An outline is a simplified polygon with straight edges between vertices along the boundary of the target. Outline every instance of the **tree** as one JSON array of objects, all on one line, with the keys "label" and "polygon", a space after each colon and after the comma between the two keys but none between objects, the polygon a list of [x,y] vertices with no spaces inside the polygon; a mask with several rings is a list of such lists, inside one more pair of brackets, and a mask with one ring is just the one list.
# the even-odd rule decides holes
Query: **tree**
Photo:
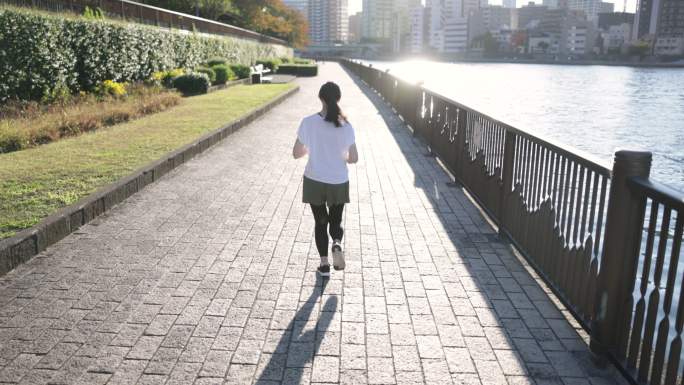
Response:
[{"label": "tree", "polygon": [[537,45],[537,48],[541,49],[545,55],[549,47],[549,43],[545,41],[539,41]]},{"label": "tree", "polygon": [[238,19],[241,26],[272,36],[285,39],[291,44],[296,47],[301,47],[307,44],[308,28],[308,24],[301,13],[284,5],[281,0],[233,0],[232,3],[238,14]]},{"label": "tree", "polygon": [[199,0],[200,15],[205,18],[213,20],[216,20],[231,9],[231,2],[228,0]]},{"label": "tree", "polygon": [[281,0],[143,0],[144,3],[179,12],[194,14],[198,11],[200,16],[208,19],[221,21],[271,36],[285,40],[295,47],[299,48],[308,44],[308,24],[301,13],[284,5]]},{"label": "tree", "polygon": [[511,45],[516,48],[523,47],[525,47],[527,42],[527,32],[524,30],[520,30],[514,32],[511,37]]},{"label": "tree", "polygon": [[628,49],[628,53],[631,55],[638,56],[642,58],[647,55],[648,55],[651,50],[650,44],[648,42],[642,41],[638,41],[630,45]]}]

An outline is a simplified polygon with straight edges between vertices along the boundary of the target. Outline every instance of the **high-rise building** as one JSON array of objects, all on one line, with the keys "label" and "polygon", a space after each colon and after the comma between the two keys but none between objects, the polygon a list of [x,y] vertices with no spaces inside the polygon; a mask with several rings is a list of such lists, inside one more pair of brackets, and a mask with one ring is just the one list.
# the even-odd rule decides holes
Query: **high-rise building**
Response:
[{"label": "high-rise building", "polygon": [[601,2],[599,5],[599,13],[613,13],[615,8],[615,4],[610,2]]},{"label": "high-rise building", "polygon": [[654,52],[657,55],[684,55],[684,3],[680,0],[661,0],[662,2],[656,31],[657,35]]},{"label": "high-rise building", "polygon": [[429,17],[428,8],[421,5],[413,7],[409,10],[409,22],[410,26],[409,45],[409,52],[415,54],[423,53],[427,43],[427,39],[429,31]]},{"label": "high-rise building", "polygon": [[528,4],[516,10],[516,14],[517,18],[514,18],[513,29],[527,29],[534,28],[541,20],[544,17],[545,13],[549,8],[546,6],[536,4],[533,2],[529,2]]},{"label": "high-rise building", "polygon": [[447,17],[447,10],[445,0],[427,0],[426,7],[429,13],[429,17],[428,38],[427,37],[428,46],[433,50],[439,52],[443,51],[444,32],[444,28]]},{"label": "high-rise building", "polygon": [[510,29],[512,23],[511,21],[512,9],[500,6],[490,6],[481,8],[479,12],[482,14],[483,23],[485,27],[485,29],[491,32],[497,31],[503,28]]},{"label": "high-rise building", "polygon": [[468,17],[460,17],[459,16],[448,18],[445,22],[443,47],[442,52],[449,54],[458,53],[462,53],[466,51],[468,46]]},{"label": "high-rise building", "polygon": [[598,19],[598,14],[604,11],[602,9],[603,5],[602,0],[568,0],[568,7],[571,9],[584,11],[588,19],[597,23]]},{"label": "high-rise building", "polygon": [[283,0],[283,3],[287,6],[296,10],[303,14],[304,18],[308,21],[308,16],[309,0]]},{"label": "high-rise building", "polygon": [[392,34],[391,32],[392,48],[393,52],[397,53],[399,52],[408,51],[410,47],[410,18],[409,14],[410,10],[421,5],[421,0],[395,0],[392,12]]},{"label": "high-rise building", "polygon": [[634,24],[634,13],[618,12],[614,12],[612,13],[603,13],[599,14],[598,27],[601,29],[607,30],[611,26],[620,25],[624,23]]},{"label": "high-rise building", "polygon": [[502,5],[504,8],[515,9],[516,7],[516,0],[504,0],[502,1]]},{"label": "high-rise building", "polygon": [[362,38],[374,40],[386,40],[391,38],[392,34],[392,28],[394,4],[393,0],[363,0],[362,29]]},{"label": "high-rise building", "polygon": [[633,34],[633,40],[638,40],[648,35],[654,36],[656,32],[658,20],[658,13],[660,2],[662,0],[638,0],[637,9],[634,23]]},{"label": "high-rise building", "polygon": [[349,21],[347,7],[347,0],[310,0],[308,9],[309,33],[310,40],[312,44],[330,44],[348,42],[348,25]]},{"label": "high-rise building", "polygon": [[362,33],[361,25],[362,23],[362,11],[355,14],[350,16],[349,17],[349,30],[348,41],[351,43],[356,43],[360,42]]}]

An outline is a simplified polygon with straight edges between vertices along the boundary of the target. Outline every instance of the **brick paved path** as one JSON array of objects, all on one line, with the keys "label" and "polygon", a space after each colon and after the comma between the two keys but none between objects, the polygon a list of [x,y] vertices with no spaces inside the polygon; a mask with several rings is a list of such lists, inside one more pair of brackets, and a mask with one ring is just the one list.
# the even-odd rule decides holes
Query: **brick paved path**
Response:
[{"label": "brick paved path", "polygon": [[[446,186],[448,179],[383,105],[373,106],[378,98],[359,87],[337,64],[323,64],[319,78],[301,79],[302,91],[260,120],[228,138],[216,148],[186,164],[0,280],[0,383],[129,384],[242,384],[311,383],[376,384],[611,384],[616,376],[592,367],[585,344],[531,275],[498,238],[460,188]],[[352,200],[345,215],[347,271],[334,273],[328,282],[317,279],[315,272],[318,260],[313,240],[313,219],[301,201],[300,181],[305,162],[291,159],[290,152],[299,119],[317,110],[317,88],[328,78],[337,81],[343,89],[342,107],[356,126],[361,162],[351,169]]]}]

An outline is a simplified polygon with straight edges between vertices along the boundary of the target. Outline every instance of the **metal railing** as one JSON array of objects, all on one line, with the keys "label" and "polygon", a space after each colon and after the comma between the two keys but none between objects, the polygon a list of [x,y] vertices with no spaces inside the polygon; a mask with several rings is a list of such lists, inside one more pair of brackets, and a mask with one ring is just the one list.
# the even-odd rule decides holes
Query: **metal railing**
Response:
[{"label": "metal railing", "polygon": [[161,27],[206,33],[211,34],[244,38],[272,44],[289,45],[286,41],[234,26],[190,15],[126,0],[0,0],[0,4],[7,4],[17,6],[34,8],[57,12],[64,12],[83,13],[86,7],[93,9],[99,8],[107,17],[123,19],[129,21]]},{"label": "metal railing", "polygon": [[[437,156],[454,178],[467,189],[497,225],[501,234],[508,237],[591,335],[591,347],[594,352],[608,355],[633,382],[659,384],[660,379],[673,384],[681,370],[681,335],[684,324],[684,293],[676,273],[681,249],[684,194],[648,181],[651,162],[651,153],[623,151],[616,152],[612,170],[595,161],[499,121],[450,99],[366,65],[343,59],[342,64],[380,94],[396,111],[419,138],[423,139],[429,153]],[[653,244],[656,238],[659,243],[653,278],[651,272]],[[679,294],[680,302],[671,314],[674,291]],[[661,277],[664,266],[669,268],[667,281],[663,287]],[[657,342],[654,338],[655,320],[659,321]],[[650,220],[643,219],[648,206],[650,210]],[[646,244],[640,242],[646,225]],[[673,329],[669,327],[672,316],[676,318]],[[640,284],[639,291],[633,293],[637,280]],[[660,291],[664,291],[664,301],[659,302]],[[662,375],[665,368],[669,377]]]}]

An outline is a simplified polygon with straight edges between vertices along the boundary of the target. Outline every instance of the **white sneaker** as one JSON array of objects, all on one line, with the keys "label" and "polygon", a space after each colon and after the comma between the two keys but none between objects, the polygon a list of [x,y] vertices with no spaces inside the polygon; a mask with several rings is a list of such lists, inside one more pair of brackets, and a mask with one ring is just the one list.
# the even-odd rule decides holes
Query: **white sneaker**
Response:
[{"label": "white sneaker", "polygon": [[332,246],[333,262],[333,266],[335,270],[344,270],[345,266],[344,254],[339,240],[334,240]]}]

